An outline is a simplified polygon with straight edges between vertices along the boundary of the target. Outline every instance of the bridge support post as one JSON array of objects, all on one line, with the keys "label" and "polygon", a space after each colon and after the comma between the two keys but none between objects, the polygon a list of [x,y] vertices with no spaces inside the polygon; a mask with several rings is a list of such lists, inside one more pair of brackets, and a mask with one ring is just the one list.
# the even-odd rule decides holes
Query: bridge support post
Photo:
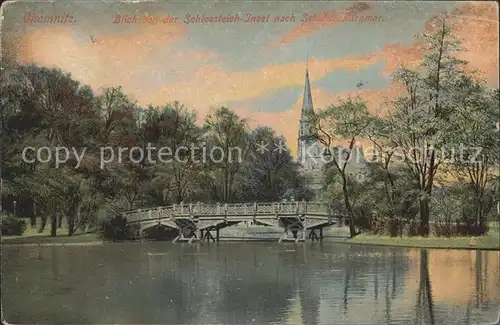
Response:
[{"label": "bridge support post", "polygon": [[[309,237],[313,243],[315,241],[320,241],[320,240],[317,235],[316,233],[316,229],[314,228],[313,227],[310,231]],[[323,229],[319,228],[321,229],[320,231]]]},{"label": "bridge support post", "polygon": [[[214,237],[212,236],[211,231],[210,229],[205,229],[204,234],[201,238],[201,242],[204,242],[206,239],[209,243],[211,239],[214,243],[216,241]],[[201,230],[202,232],[204,231],[202,230]]]},{"label": "bridge support post", "polygon": [[220,236],[220,230],[218,226],[216,229],[216,241],[219,242]]},{"label": "bridge support post", "polygon": [[[306,235],[307,230],[305,226],[305,219],[298,217],[293,217],[278,217],[280,221],[280,226],[284,227],[284,231],[282,235],[278,241],[280,243],[284,241],[288,241],[290,240],[296,242],[305,241],[307,234]],[[293,238],[287,238],[290,231],[292,234]]]},{"label": "bridge support post", "polygon": [[323,239],[323,227],[321,227],[320,230],[320,238],[319,238],[321,242]]},{"label": "bridge support post", "polygon": [[191,218],[188,219],[176,220],[175,222],[177,225],[179,229],[179,235],[173,240],[173,244],[174,243],[178,241],[187,241],[191,243],[196,239],[198,238],[197,233],[197,229],[196,225]]},{"label": "bridge support post", "polygon": [[256,225],[256,221],[258,209],[257,203],[255,201],[254,206],[254,210],[253,217],[252,222],[253,220],[253,225]]},{"label": "bridge support post", "polygon": [[282,243],[283,241],[287,239],[288,235],[288,227],[286,224],[285,227],[283,234],[280,237],[278,241],[278,243]]}]

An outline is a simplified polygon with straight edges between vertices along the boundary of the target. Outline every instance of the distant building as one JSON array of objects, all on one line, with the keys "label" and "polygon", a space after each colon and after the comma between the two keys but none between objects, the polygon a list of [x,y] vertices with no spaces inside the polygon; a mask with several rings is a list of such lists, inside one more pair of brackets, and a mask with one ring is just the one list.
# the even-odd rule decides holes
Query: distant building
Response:
[{"label": "distant building", "polygon": [[323,177],[321,168],[324,164],[324,160],[322,157],[322,152],[323,146],[319,144],[315,137],[316,135],[313,120],[315,115],[313,103],[308,69],[306,69],[305,82],[301,115],[299,123],[299,127],[297,143],[297,160],[302,166],[302,172],[306,179],[307,187],[312,190],[317,200],[321,199],[321,195],[323,186]]},{"label": "distant building", "polygon": [[305,84],[304,89],[303,102],[301,111],[301,115],[299,123],[299,128],[297,144],[297,158],[298,160],[306,170],[321,169],[322,154],[321,150],[325,148],[319,144],[315,138],[317,135],[314,126],[314,122],[313,120],[315,116],[308,70],[306,68]]},{"label": "distant building", "polygon": [[[328,148],[317,140],[318,136],[314,121],[315,116],[308,70],[306,68],[305,82],[301,115],[299,122],[299,127],[297,143],[297,160],[302,166],[301,172],[306,177],[307,186],[314,194],[314,199],[321,201],[324,199],[323,193],[324,179],[322,167],[331,160],[333,155],[340,160],[341,158],[342,148]],[[349,159],[348,168],[349,172],[355,174],[360,173],[364,159],[363,151],[359,147],[352,151]]]}]

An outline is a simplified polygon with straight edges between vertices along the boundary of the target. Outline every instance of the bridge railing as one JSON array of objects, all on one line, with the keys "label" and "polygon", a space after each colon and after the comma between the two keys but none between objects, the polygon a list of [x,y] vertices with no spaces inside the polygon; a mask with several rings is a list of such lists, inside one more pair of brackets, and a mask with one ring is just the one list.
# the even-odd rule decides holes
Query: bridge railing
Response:
[{"label": "bridge railing", "polygon": [[275,203],[257,203],[256,214],[274,214],[277,212],[276,209]]},{"label": "bridge railing", "polygon": [[237,215],[235,216],[241,215],[245,215],[250,214],[254,212],[251,208],[252,206],[242,203],[240,204],[231,204],[226,206],[226,209],[225,214],[230,215]]},{"label": "bridge railing", "polygon": [[222,209],[220,204],[212,205],[214,204],[202,204],[198,205],[196,210],[195,212],[196,214],[205,215],[218,215],[222,214]]},{"label": "bridge railing", "polygon": [[285,213],[290,214],[299,213],[299,212],[298,208],[299,204],[298,202],[284,202],[278,204],[279,209],[279,213]]},{"label": "bridge railing", "polygon": [[303,214],[328,215],[332,213],[331,205],[320,202],[311,202],[298,201],[294,202],[273,202],[259,203],[213,204],[200,203],[192,204],[173,204],[175,205],[128,211],[123,214],[129,222],[158,219],[170,218],[176,216],[221,216],[228,215],[232,216],[249,215],[264,215],[287,214]]},{"label": "bridge railing", "polygon": [[168,206],[166,207],[159,207],[160,211],[160,218],[169,218],[173,213],[173,206]]}]

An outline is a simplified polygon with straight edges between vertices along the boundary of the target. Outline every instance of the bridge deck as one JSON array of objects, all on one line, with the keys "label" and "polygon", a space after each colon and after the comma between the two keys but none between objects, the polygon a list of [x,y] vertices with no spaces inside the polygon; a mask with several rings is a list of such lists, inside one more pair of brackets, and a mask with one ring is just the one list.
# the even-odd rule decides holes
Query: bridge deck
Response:
[{"label": "bridge deck", "polygon": [[340,215],[340,213],[335,213],[328,204],[320,202],[273,202],[271,203],[249,203],[227,204],[206,204],[202,203],[190,204],[176,204],[168,206],[137,210],[125,212],[124,215],[129,222],[139,222],[145,220],[169,218],[190,218],[194,217],[206,219],[220,218],[243,219],[247,220],[248,217],[261,216],[283,216],[288,215],[290,216],[303,215],[322,217],[326,218],[333,215]]},{"label": "bridge deck", "polygon": [[[192,241],[197,239],[196,231],[200,231],[202,239],[211,239],[210,230],[216,230],[218,235],[219,229],[245,221],[249,221],[285,230],[283,240],[286,240],[288,231],[294,232],[294,239],[298,231],[303,232],[301,240],[305,240],[305,233],[307,229],[313,232],[317,229],[337,223],[334,219],[338,221],[342,219],[343,214],[338,211],[333,211],[330,205],[320,202],[306,202],[241,203],[237,204],[206,204],[202,203],[190,204],[180,204],[126,212],[124,215],[129,223],[140,225],[140,228],[145,228],[160,224],[175,229],[179,229],[179,236],[176,240],[187,240]],[[312,234],[310,238],[316,238]],[[205,230],[205,236],[202,235]]]}]

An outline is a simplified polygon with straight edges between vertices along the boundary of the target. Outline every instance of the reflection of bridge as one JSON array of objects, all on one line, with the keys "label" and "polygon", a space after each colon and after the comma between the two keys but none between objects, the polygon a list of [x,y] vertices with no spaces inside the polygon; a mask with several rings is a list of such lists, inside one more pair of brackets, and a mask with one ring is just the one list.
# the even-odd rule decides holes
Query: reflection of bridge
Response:
[{"label": "reflection of bridge", "polygon": [[[329,204],[318,202],[274,202],[270,203],[213,204],[181,204],[164,207],[159,207],[126,212],[124,215],[130,224],[138,225],[139,232],[151,227],[158,225],[178,230],[179,234],[173,241],[183,240],[191,242],[198,239],[203,240],[219,240],[219,230],[243,222],[251,222],[256,225],[264,225],[280,229],[284,232],[279,241],[289,240],[289,235],[291,231],[293,241],[305,241],[307,237],[313,241],[323,239],[323,228],[335,224],[342,224],[343,213],[333,211]],[[212,237],[211,231],[216,231],[216,238]],[[319,236],[315,231],[319,229]]]}]

